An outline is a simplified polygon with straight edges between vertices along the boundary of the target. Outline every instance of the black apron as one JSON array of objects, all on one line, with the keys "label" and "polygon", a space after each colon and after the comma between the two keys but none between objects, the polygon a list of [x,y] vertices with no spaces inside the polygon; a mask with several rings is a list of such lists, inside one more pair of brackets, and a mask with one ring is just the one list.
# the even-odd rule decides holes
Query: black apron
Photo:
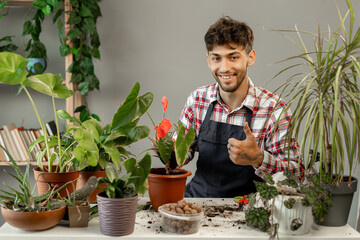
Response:
[{"label": "black apron", "polygon": [[[242,166],[234,164],[229,157],[227,146],[229,138],[234,138],[240,140],[246,139],[246,135],[244,131],[243,126],[239,126],[225,123],[217,122],[210,119],[214,106],[214,101],[208,109],[203,123],[199,130],[198,143],[199,157],[197,161],[197,169],[194,177],[186,187],[185,197],[196,197],[200,198],[205,197],[221,198],[219,197],[230,198],[245,195],[256,191],[254,180],[259,181],[263,180],[255,174],[255,169],[251,166]],[[251,127],[252,111],[246,107],[246,120]]]}]

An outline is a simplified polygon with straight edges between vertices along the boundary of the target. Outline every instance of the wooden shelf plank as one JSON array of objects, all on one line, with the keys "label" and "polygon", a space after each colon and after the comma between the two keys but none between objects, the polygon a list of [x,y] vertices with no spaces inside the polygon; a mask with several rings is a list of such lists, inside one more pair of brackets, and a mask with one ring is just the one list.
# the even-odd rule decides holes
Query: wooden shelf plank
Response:
[{"label": "wooden shelf plank", "polygon": [[[11,162],[0,162],[0,166],[11,166],[10,163]],[[26,166],[27,164],[27,162],[16,162],[18,166]],[[30,162],[30,165],[33,166],[37,166],[37,162]],[[47,162],[43,162],[43,165],[47,165]]]},{"label": "wooden shelf plank", "polygon": [[32,4],[34,0],[8,0],[7,4],[5,5],[10,6],[23,6],[27,7],[32,6]]}]

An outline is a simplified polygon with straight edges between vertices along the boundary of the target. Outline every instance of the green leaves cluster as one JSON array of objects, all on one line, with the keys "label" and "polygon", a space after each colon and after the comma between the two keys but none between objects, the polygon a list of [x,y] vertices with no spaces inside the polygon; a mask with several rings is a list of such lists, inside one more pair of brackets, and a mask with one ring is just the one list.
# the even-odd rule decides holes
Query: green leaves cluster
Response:
[{"label": "green leaves cluster", "polygon": [[127,172],[122,174],[111,164],[107,163],[105,169],[107,177],[105,178],[99,178],[98,182],[98,186],[103,183],[106,183],[107,187],[103,188],[106,194],[110,198],[127,198],[132,197],[138,194],[144,194],[147,188],[145,182],[150,172],[151,164],[151,157],[148,152],[142,159],[138,161],[134,158],[130,158],[124,161],[124,166]]},{"label": "green leaves cluster", "polygon": [[255,207],[250,209],[245,212],[245,216],[247,225],[252,227],[260,229],[260,230],[265,232],[269,230],[271,227],[270,220],[269,222],[270,217],[270,213],[269,210],[268,210],[263,207],[255,208],[257,207]]},{"label": "green leaves cluster", "polygon": [[125,159],[130,158],[131,154],[125,149],[131,144],[147,137],[151,130],[146,126],[137,126],[141,116],[145,113],[152,103],[153,99],[153,94],[149,92],[139,97],[140,86],[139,82],[135,84],[127,97],[117,110],[113,117],[112,122],[102,127],[100,122],[93,118],[82,122],[78,119],[69,115],[66,111],[61,110],[57,113],[62,119],[77,123],[77,126],[73,126],[68,132],[72,132],[74,139],[77,144],[73,151],[74,156],[79,162],[80,170],[89,167],[99,167],[104,169],[107,162],[112,162],[119,171],[121,168],[121,162]]},{"label": "green leaves cluster", "polygon": [[[64,36],[63,27],[63,22],[58,18],[57,24],[61,44],[60,49],[61,56],[65,56],[72,51],[74,55],[73,62],[67,71],[72,73],[71,82],[79,83],[78,88],[81,94],[86,96],[88,92],[99,88],[99,81],[94,72],[93,58],[100,59],[100,50],[99,52],[100,40],[96,26],[97,19],[101,16],[101,11],[97,0],[74,0],[70,1],[73,11],[70,12],[70,16],[67,23],[72,26],[67,36]],[[72,47],[68,43],[69,39],[71,41]]]},{"label": "green leaves cluster", "polygon": [[[306,179],[303,182],[290,172],[286,170],[284,173],[285,179],[276,183],[276,185],[271,175],[267,174],[263,175],[266,182],[255,182],[258,194],[256,194],[249,200],[249,205],[245,211],[245,215],[248,225],[258,228],[264,231],[269,231],[271,234],[276,233],[277,224],[272,224],[272,215],[274,212],[274,201],[277,195],[293,195],[288,200],[284,200],[284,207],[291,209],[296,202],[295,196],[301,197],[301,203],[305,206],[311,206],[314,219],[318,221],[322,221],[326,215],[330,206],[332,206],[332,200],[331,195],[328,191],[325,186],[322,185],[319,174],[314,174],[308,175]],[[286,187],[294,188],[295,192],[287,193]],[[263,205],[259,206],[259,202],[263,202]],[[261,227],[260,223],[265,225]]]},{"label": "green leaves cluster", "polygon": [[[331,183],[335,184],[343,180],[345,172],[350,176],[349,183],[353,169],[359,162],[360,136],[360,91],[359,85],[360,69],[360,27],[355,29],[356,24],[354,12],[350,0],[347,0],[348,12],[343,15],[338,7],[340,25],[334,30],[321,31],[319,24],[317,33],[304,32],[297,29],[282,31],[295,33],[299,37],[297,41],[288,36],[300,50],[301,54],[290,57],[280,62],[292,61],[291,65],[279,72],[276,76],[291,71],[291,75],[279,88],[282,98],[290,99],[285,111],[291,107],[293,111],[292,122],[288,127],[289,136],[302,137],[300,144],[300,151],[305,161],[305,167],[313,168],[317,154],[310,154],[319,152],[320,170],[320,175],[330,179]],[[315,39],[314,43],[309,47],[305,45],[304,35],[308,35],[311,39]],[[345,165],[349,165],[349,170],[345,171]],[[309,71],[303,70],[305,65]]]},{"label": "green leaves cluster", "polygon": [[25,172],[23,173],[12,157],[4,147],[0,145],[0,146],[10,158],[10,163],[16,174],[14,174],[4,169],[5,173],[11,176],[18,184],[19,189],[12,188],[3,181],[3,185],[9,190],[0,189],[0,204],[6,208],[16,211],[29,212],[38,212],[43,211],[50,210],[59,205],[50,199],[56,197],[57,193],[67,186],[67,183],[55,190],[50,191],[50,190],[43,194],[36,196],[34,195],[35,187],[31,188],[30,186],[29,173],[30,167],[30,163],[28,160],[26,167]]},{"label": "green leaves cluster", "polygon": [[[26,14],[24,18],[25,20],[23,26],[23,31],[22,33],[23,37],[29,35],[30,37],[25,47],[25,51],[29,52],[27,58],[40,58],[47,59],[47,54],[45,45],[40,41],[40,36],[42,29],[41,25],[45,18],[45,15],[49,15],[52,11],[57,13],[61,11],[63,0],[35,0],[32,5],[32,6]],[[27,21],[27,17],[34,9],[35,12],[32,18]]]},{"label": "green leaves cluster", "polygon": [[[72,144],[62,140],[60,137],[57,114],[56,113],[55,98],[65,99],[74,93],[66,87],[62,85],[63,80],[60,75],[54,75],[50,73],[34,75],[34,76],[27,77],[27,72],[24,68],[26,67],[28,60],[18,54],[7,52],[0,53],[0,82],[13,85],[19,85],[19,91],[24,90],[32,104],[34,110],[40,125],[45,135],[32,143],[29,148],[29,152],[33,149],[36,143],[44,141],[45,145],[37,155],[38,166],[43,170],[42,165],[42,159],[46,153],[48,157],[49,169],[50,172],[55,159],[59,159],[58,167],[57,171],[61,172],[66,171],[73,162],[73,158],[69,154]],[[51,97],[57,129],[57,136],[48,136],[47,133],[44,119],[40,117],[40,115],[35,103],[27,89],[28,87]],[[53,148],[53,152],[49,151]]]}]

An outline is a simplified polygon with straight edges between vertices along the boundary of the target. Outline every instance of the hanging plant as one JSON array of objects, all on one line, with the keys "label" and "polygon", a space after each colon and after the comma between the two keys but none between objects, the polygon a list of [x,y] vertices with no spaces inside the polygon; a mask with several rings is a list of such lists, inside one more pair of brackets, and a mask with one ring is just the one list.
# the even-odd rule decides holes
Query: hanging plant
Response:
[{"label": "hanging plant", "polygon": [[[67,22],[71,27],[66,38],[63,32],[63,23],[59,18],[57,25],[59,32],[61,45],[60,48],[60,52],[62,56],[66,56],[71,50],[73,53],[73,62],[67,70],[67,71],[72,73],[71,82],[78,83],[78,89],[83,96],[87,95],[88,92],[98,88],[99,91],[99,81],[94,72],[93,58],[100,59],[100,53],[99,51],[100,41],[96,26],[97,18],[102,15],[98,4],[99,0],[72,0],[70,3],[73,9],[70,13],[69,21]],[[69,45],[67,40],[70,40],[72,46]]]},{"label": "hanging plant", "polygon": [[[12,37],[15,37],[13,36],[5,36],[0,39],[0,44],[2,44],[0,47],[0,52],[13,52],[17,50],[18,48],[18,46],[12,43]],[[6,0],[2,2],[0,2],[0,19],[4,16],[8,14],[8,9],[10,8],[6,8],[6,12],[5,13],[1,13],[1,11],[6,7],[4,6],[8,3],[7,2]]]}]

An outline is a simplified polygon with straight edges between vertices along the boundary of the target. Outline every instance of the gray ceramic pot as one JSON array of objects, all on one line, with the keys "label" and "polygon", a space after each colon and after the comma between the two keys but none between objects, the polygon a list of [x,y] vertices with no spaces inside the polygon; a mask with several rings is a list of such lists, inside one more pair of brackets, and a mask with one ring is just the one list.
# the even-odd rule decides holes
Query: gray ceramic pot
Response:
[{"label": "gray ceramic pot", "polygon": [[97,195],[98,208],[100,223],[100,227],[101,233],[105,235],[116,236],[122,236],[131,234],[134,230],[138,197],[138,196],[133,197],[129,198],[108,198],[105,193],[106,192],[102,192]]}]

